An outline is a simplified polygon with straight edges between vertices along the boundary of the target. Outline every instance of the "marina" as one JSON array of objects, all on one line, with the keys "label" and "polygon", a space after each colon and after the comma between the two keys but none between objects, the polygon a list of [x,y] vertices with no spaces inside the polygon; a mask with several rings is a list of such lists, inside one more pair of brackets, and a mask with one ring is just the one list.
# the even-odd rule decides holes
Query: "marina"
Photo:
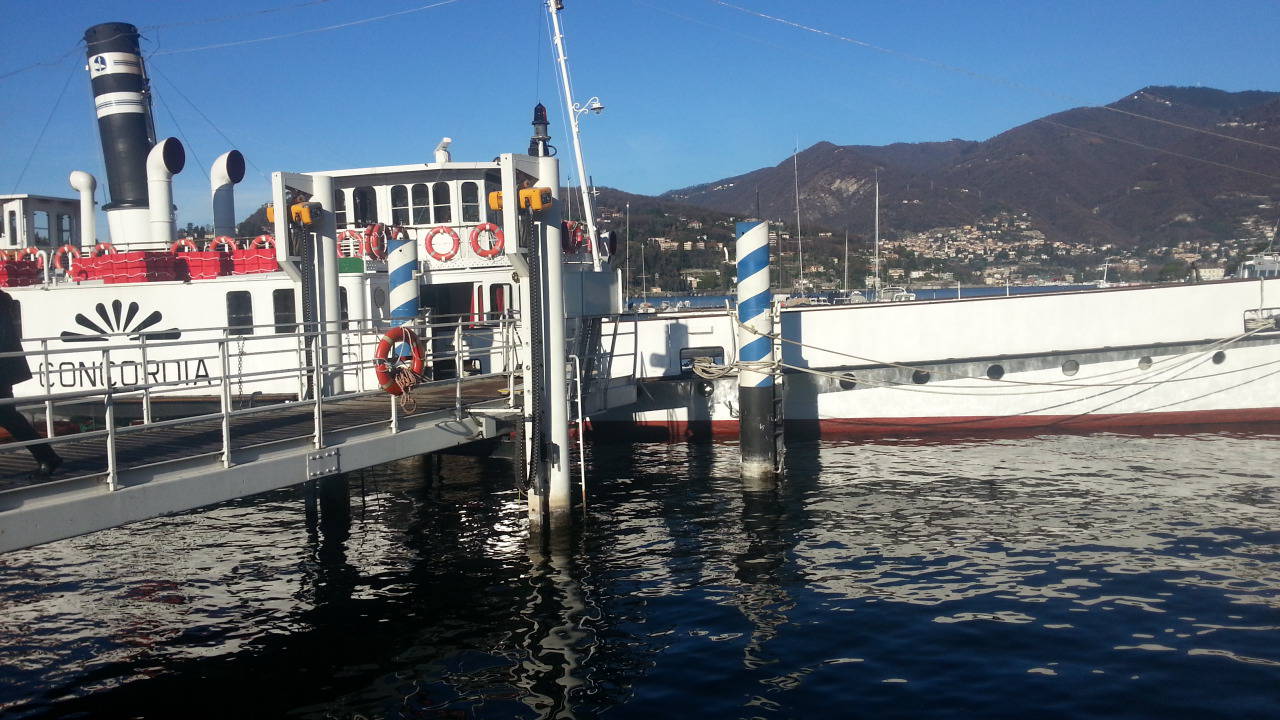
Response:
[{"label": "marina", "polygon": [[[0,198],[0,641],[10,669],[0,675],[0,710],[17,717],[581,718],[695,714],[707,717],[1266,717],[1274,700],[1277,488],[1268,457],[1280,440],[1280,263],[1274,242],[1187,240],[1201,219],[1185,212],[1159,227],[1170,235],[1148,268],[1106,234],[1100,210],[1048,220],[982,200],[981,175],[1000,139],[864,148],[820,143],[805,151],[806,198],[832,218],[869,204],[866,272],[849,255],[816,260],[836,236],[804,217],[799,137],[786,164],[651,198],[598,188],[588,168],[580,122],[605,111],[601,98],[574,95],[568,45],[600,54],[599,37],[570,38],[562,0],[538,0],[537,36],[559,104],[486,102],[484,117],[442,113],[404,136],[396,155],[346,159],[359,137],[310,138],[299,124],[264,172],[220,130],[215,161],[204,164],[153,84],[154,59],[242,44],[162,50],[158,27],[97,20],[73,50],[88,86],[102,159],[60,160],[72,198],[16,189]],[[1107,105],[1126,118],[1274,151],[1279,148],[1229,134],[1267,131],[1252,119],[1280,95],[1217,92],[1237,104],[1202,129]],[[1202,226],[1225,232],[1212,212],[1249,205],[1241,227],[1259,237],[1273,202],[1242,189],[1218,192]],[[195,169],[209,228],[184,227],[177,178]],[[244,41],[244,45],[345,29],[462,3],[447,0],[331,26]],[[631,199],[669,236],[640,238],[639,286],[632,281]],[[718,0],[717,9],[871,48],[851,38]],[[953,225],[882,233],[881,220],[937,211]],[[378,133],[399,118],[382,99],[350,133]],[[657,294],[656,276],[710,289],[700,295]],[[1154,186],[1144,179],[1108,208],[1145,202]],[[1083,240],[1046,239],[1056,223],[1083,223]],[[505,126],[498,148],[469,142],[492,122]],[[1101,279],[1061,272],[1098,255]],[[734,213],[693,212],[737,194]],[[1015,167],[1054,142],[995,160]],[[933,170],[974,186],[935,189]],[[267,201],[248,213],[244,190],[257,187]],[[736,184],[756,181],[753,216]],[[966,258],[944,272],[932,252]],[[647,128],[630,144],[663,146]],[[920,209],[937,192],[944,209]]]}]

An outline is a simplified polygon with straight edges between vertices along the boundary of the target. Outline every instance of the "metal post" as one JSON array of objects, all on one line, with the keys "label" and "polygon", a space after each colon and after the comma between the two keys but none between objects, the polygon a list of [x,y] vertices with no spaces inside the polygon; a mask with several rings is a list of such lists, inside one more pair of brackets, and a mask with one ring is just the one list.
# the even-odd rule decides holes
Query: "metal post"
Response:
[{"label": "metal post", "polygon": [[139,335],[142,369],[143,367],[143,387],[142,398],[143,424],[150,424],[153,420],[152,413],[150,384],[147,380],[147,364],[148,362],[146,344],[146,333],[140,333]]},{"label": "metal post", "polygon": [[224,468],[229,468],[231,464],[231,443],[230,420],[231,401],[230,382],[230,369],[228,345],[229,337],[229,328],[224,328],[222,337],[219,342],[219,359],[221,366],[221,386],[220,390],[222,449],[222,463]]},{"label": "metal post", "polygon": [[341,314],[338,257],[334,208],[333,178],[325,175],[313,175],[313,201],[318,202],[322,209],[319,220],[314,227],[317,239],[316,263],[318,274],[318,285],[321,289],[323,310],[321,332],[326,382],[324,386],[330,394],[343,393]]},{"label": "metal post", "polygon": [[463,359],[461,349],[463,337],[462,330],[462,320],[459,319],[455,328],[454,339],[455,385],[455,420],[461,420],[463,416],[462,411],[462,381],[464,373],[463,366]]},{"label": "metal post", "polygon": [[105,421],[107,428],[107,484],[110,491],[118,490],[118,473],[116,443],[115,414],[114,400],[112,390],[113,386],[110,379],[110,349],[103,349],[103,364],[106,374],[106,387],[104,395],[105,409]]},{"label": "metal post", "polygon": [[[390,287],[390,317],[392,325],[399,326],[409,325],[417,321],[421,313],[419,284],[416,276],[418,271],[418,256],[417,243],[405,233],[389,239],[387,256],[388,276]],[[394,350],[398,357],[406,357],[412,354],[408,344],[402,343]]]},{"label": "metal post", "polygon": [[558,160],[550,157],[540,157],[538,186],[550,188],[555,200],[542,219],[542,259],[544,263],[546,296],[543,308],[547,321],[545,349],[547,381],[548,470],[549,484],[548,502],[552,526],[567,525],[571,520],[571,484],[568,463],[568,425],[566,315],[563,294],[563,274]]},{"label": "metal post", "polygon": [[580,483],[583,514],[585,518],[587,504],[587,491],[585,465],[585,443],[584,436],[585,432],[583,410],[581,362],[577,355],[571,355],[570,358],[573,363],[576,394],[576,404],[577,426],[579,457]]},{"label": "metal post", "polygon": [[313,353],[313,364],[312,368],[314,387],[314,420],[313,443],[316,449],[324,448],[323,435],[323,414],[322,399],[325,393],[321,389],[323,378],[323,370],[318,353]]},{"label": "metal post", "polygon": [[774,325],[771,312],[772,296],[769,286],[770,264],[767,223],[737,223],[736,259],[737,269],[738,358],[740,365],[738,373],[741,470],[744,480],[755,481],[768,480],[774,476],[776,460],[775,449],[774,384],[775,356],[773,338]]},{"label": "metal post", "polygon": [[55,430],[53,417],[54,403],[51,398],[52,392],[51,386],[52,380],[52,374],[49,360],[48,347],[48,339],[41,339],[41,351],[43,359],[43,369],[45,393],[46,397],[45,406],[46,437],[52,439],[55,435]]}]

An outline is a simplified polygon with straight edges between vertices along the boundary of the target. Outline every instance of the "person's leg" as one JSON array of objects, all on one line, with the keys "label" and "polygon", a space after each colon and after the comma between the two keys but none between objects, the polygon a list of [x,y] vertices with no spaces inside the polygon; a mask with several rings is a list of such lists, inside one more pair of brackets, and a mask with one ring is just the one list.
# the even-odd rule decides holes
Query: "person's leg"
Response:
[{"label": "person's leg", "polygon": [[[17,409],[14,404],[0,405],[0,426],[7,430],[16,441],[28,441],[41,437],[28,420]],[[61,464],[61,459],[53,449],[47,444],[27,446],[29,450],[37,462],[45,466],[50,471]],[[0,399],[9,399],[13,398],[12,386],[0,384]]]}]

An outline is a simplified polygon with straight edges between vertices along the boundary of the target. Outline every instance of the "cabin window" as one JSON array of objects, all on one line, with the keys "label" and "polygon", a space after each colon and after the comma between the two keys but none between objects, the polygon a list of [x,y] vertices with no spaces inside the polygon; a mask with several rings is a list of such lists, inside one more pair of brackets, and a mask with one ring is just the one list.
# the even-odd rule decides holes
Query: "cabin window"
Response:
[{"label": "cabin window", "polygon": [[1003,366],[998,364],[993,364],[988,367],[986,371],[986,377],[993,381],[1002,379],[1005,373]]},{"label": "cabin window", "polygon": [[1069,376],[1073,376],[1077,374],[1080,368],[1078,361],[1068,359],[1062,364],[1061,369],[1064,375]]},{"label": "cabin window", "polygon": [[50,236],[50,223],[48,211],[35,211],[33,214],[33,236],[29,244],[33,245],[46,243]]},{"label": "cabin window", "polygon": [[1153,366],[1153,361],[1151,357],[1147,356],[1144,356],[1139,359],[1138,364],[1139,369],[1144,371],[1149,369]]},{"label": "cabin window", "polygon": [[409,189],[403,185],[396,185],[391,187],[392,224],[399,226],[408,225],[410,216],[409,195]]},{"label": "cabin window", "polygon": [[348,297],[347,288],[343,287],[339,287],[340,313],[340,317],[344,324],[348,319]]},{"label": "cabin window", "polygon": [[15,245],[19,243],[20,241],[17,224],[17,215],[16,211],[10,210],[8,213],[8,223],[10,242]]},{"label": "cabin window", "polygon": [[912,375],[912,383],[920,385],[927,384],[931,378],[931,373],[924,370],[915,370]]},{"label": "cabin window", "polygon": [[460,194],[462,217],[462,222],[467,223],[476,223],[480,222],[480,211],[479,188],[477,183],[473,182],[463,182],[460,188]]},{"label": "cabin window", "polygon": [[1212,357],[1212,362],[1215,364],[1222,364],[1225,360],[1225,353],[1222,351],[1216,351]]},{"label": "cabin window", "polygon": [[427,184],[419,183],[413,185],[411,189],[412,215],[414,225],[426,225],[430,224],[430,209],[431,203],[429,190]]},{"label": "cabin window", "polygon": [[353,192],[354,218],[354,224],[362,226],[366,226],[377,222],[376,194],[374,188],[369,186],[356,187]]},{"label": "cabin window", "polygon": [[704,358],[716,365],[724,365],[724,348],[717,346],[697,347],[682,348],[679,353],[680,363],[680,369],[682,373],[692,373],[694,360]]},{"label": "cabin window", "polygon": [[347,216],[346,189],[337,189],[334,194],[334,210],[336,227],[340,229],[347,227]]},{"label": "cabin window", "polygon": [[510,303],[511,284],[493,284],[489,286],[489,311],[499,317],[503,316],[507,313]]},{"label": "cabin window", "polygon": [[448,224],[452,222],[450,191],[449,183],[444,182],[438,182],[433,184],[431,191],[433,203],[433,222],[440,224]]},{"label": "cabin window", "polygon": [[226,294],[227,326],[231,335],[244,335],[253,334],[253,319],[251,294],[247,291],[233,291]]},{"label": "cabin window", "polygon": [[277,289],[272,292],[275,333],[280,334],[288,334],[296,331],[295,291],[291,289]]},{"label": "cabin window", "polygon": [[57,244],[61,245],[70,244],[73,236],[73,230],[72,217],[68,214],[61,213],[57,215]]}]

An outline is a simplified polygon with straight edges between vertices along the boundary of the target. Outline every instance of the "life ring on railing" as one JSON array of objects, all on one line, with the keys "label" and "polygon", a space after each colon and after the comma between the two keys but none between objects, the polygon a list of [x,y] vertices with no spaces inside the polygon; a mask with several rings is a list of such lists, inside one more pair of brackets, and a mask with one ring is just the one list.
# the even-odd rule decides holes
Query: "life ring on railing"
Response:
[{"label": "life ring on railing", "polygon": [[268,234],[265,234],[254,237],[249,248],[254,249],[269,249],[274,248],[275,244],[274,236]]},{"label": "life ring on railing", "polygon": [[229,236],[219,236],[208,242],[205,248],[206,251],[213,250],[224,252],[230,252],[238,249],[235,239]]},{"label": "life ring on railing", "polygon": [[172,243],[169,249],[169,252],[174,253],[182,252],[184,247],[186,251],[194,252],[198,250],[198,248],[194,241],[189,238],[180,238]]},{"label": "life ring on railing", "polygon": [[401,358],[392,357],[392,353],[397,344],[404,343],[410,347],[411,361],[406,368],[416,377],[421,375],[425,365],[425,359],[423,350],[416,336],[411,329],[404,327],[393,327],[381,336],[374,352],[374,363],[375,373],[381,389],[392,395],[399,396],[405,391],[398,376],[401,368]]},{"label": "life ring on railing", "polygon": [[79,259],[81,256],[80,248],[69,244],[65,244],[56,250],[53,256],[53,268],[70,270],[70,263],[68,262],[64,268],[63,256]]},{"label": "life ring on railing", "polygon": [[38,267],[44,267],[44,256],[39,248],[33,246],[29,246],[13,251],[12,259],[16,261],[27,261],[36,262]]},{"label": "life ring on railing", "polygon": [[409,234],[405,228],[401,226],[394,226],[389,228],[382,236],[383,243],[381,248],[374,248],[371,243],[366,249],[366,252],[372,252],[371,256],[377,259],[386,259],[390,251],[390,242],[393,240],[401,240],[409,242],[413,242]]},{"label": "life ring on railing", "polygon": [[91,255],[95,257],[102,255],[118,254],[112,243],[104,241],[102,242],[98,242],[94,247]]},{"label": "life ring on railing", "polygon": [[[388,227],[381,224],[373,224],[366,228],[360,247],[361,256],[379,260],[385,259],[388,245]],[[400,232],[404,232],[402,228],[398,228]]]},{"label": "life ring on railing", "polygon": [[339,233],[337,240],[337,253],[339,257],[357,257],[362,247],[363,241],[363,237],[360,232],[352,229],[347,229]]},{"label": "life ring on railing", "polygon": [[585,244],[585,234],[581,224],[571,221],[564,221],[562,224],[562,249],[564,253],[575,254],[581,252]]},{"label": "life ring on railing", "polygon": [[[503,233],[495,224],[487,222],[474,227],[469,237],[470,245],[475,254],[484,258],[493,258],[503,252],[505,242]],[[493,240],[488,250],[481,247],[479,239],[482,232],[489,232]]]},{"label": "life ring on railing", "polygon": [[[450,226],[438,226],[428,232],[424,240],[425,249],[428,255],[437,261],[446,262],[452,259],[459,251],[461,244],[459,235]],[[433,238],[439,234],[446,234],[450,239],[452,244],[448,251],[444,253],[437,252],[433,243]]]}]

